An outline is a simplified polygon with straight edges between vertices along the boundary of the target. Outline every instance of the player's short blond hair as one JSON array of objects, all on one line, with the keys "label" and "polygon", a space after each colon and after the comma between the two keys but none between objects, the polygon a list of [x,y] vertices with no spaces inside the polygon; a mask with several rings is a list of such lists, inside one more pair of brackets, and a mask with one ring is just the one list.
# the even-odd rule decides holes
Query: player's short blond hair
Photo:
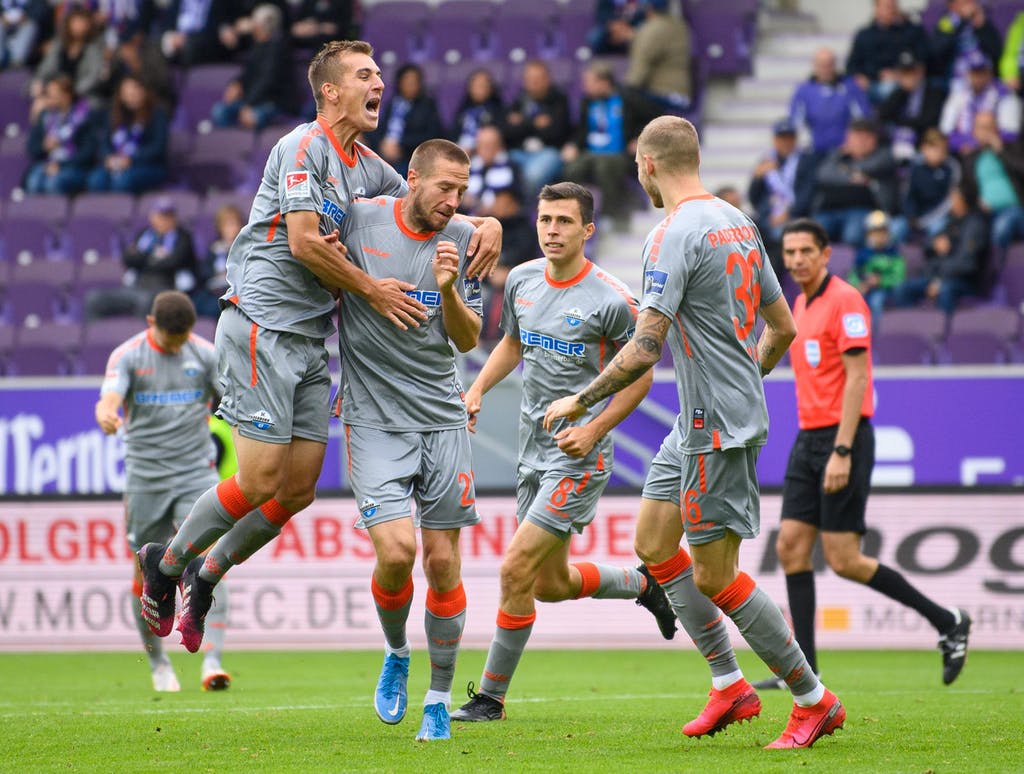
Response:
[{"label": "player's short blond hair", "polygon": [[345,72],[341,62],[345,54],[353,53],[364,54],[368,56],[373,56],[373,46],[367,42],[359,40],[335,40],[324,44],[318,52],[313,56],[308,69],[307,77],[315,99],[317,111],[322,108],[323,97],[321,91],[322,86],[326,83],[337,83]]},{"label": "player's short blond hair", "polygon": [[661,169],[673,172],[696,173],[700,162],[700,151],[698,134],[693,124],[684,118],[673,116],[661,116],[648,123],[641,133],[638,140],[638,154],[650,156]]}]

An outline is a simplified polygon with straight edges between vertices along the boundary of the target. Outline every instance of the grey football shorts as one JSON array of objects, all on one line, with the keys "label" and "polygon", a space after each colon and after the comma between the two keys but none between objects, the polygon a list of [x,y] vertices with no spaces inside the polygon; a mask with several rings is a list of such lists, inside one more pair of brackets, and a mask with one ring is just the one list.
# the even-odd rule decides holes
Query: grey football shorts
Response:
[{"label": "grey football shorts", "polygon": [[520,465],[517,474],[517,513],[519,521],[527,520],[556,535],[567,539],[573,531],[580,533],[595,517],[599,499],[607,485],[611,472],[608,468],[602,471],[564,470],[541,471]]},{"label": "grey football shorts", "polygon": [[331,382],[328,366],[328,353],[323,339],[313,339],[297,334],[266,329],[253,322],[234,306],[228,306],[222,313],[218,323],[215,342],[218,359],[219,387],[222,397],[217,413],[245,437],[270,443],[287,444],[295,437],[325,443],[328,439]]},{"label": "grey football shorts", "polygon": [[713,451],[705,454],[681,454],[678,431],[674,427],[652,463],[642,494],[644,498],[661,501],[672,501],[680,506],[682,522],[688,544],[698,545],[712,542],[725,536],[727,531],[732,531],[744,539],[756,538],[760,529],[760,494],[756,472],[756,463],[761,447],[745,447]]},{"label": "grey football shorts", "polygon": [[188,487],[165,491],[130,491],[125,493],[124,498],[126,513],[126,532],[127,542],[133,551],[137,551],[145,544],[151,542],[165,543],[175,534],[189,514],[196,500],[219,480],[215,470],[211,468],[208,473],[200,474]]},{"label": "grey football shorts", "polygon": [[417,503],[415,522],[417,527],[439,530],[471,526],[481,521],[476,511],[471,449],[468,431],[465,427],[421,432],[392,432],[364,426],[345,425],[346,448],[349,464],[349,480],[361,514],[355,525],[362,528],[412,515],[411,500]]}]

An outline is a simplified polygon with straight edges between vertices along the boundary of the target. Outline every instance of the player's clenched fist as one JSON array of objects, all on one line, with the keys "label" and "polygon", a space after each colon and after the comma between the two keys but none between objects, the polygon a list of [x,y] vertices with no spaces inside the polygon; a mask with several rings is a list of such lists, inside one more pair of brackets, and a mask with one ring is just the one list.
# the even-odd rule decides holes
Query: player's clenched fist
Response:
[{"label": "player's clenched fist", "polygon": [[459,256],[456,244],[450,241],[439,241],[437,247],[432,266],[433,273],[440,290],[444,291],[450,289],[458,276],[459,268]]}]

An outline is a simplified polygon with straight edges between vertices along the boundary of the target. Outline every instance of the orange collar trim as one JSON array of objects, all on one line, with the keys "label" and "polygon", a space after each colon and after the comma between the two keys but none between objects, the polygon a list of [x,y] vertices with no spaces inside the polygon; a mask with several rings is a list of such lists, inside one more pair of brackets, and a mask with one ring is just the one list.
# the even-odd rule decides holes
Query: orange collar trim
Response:
[{"label": "orange collar trim", "polygon": [[348,167],[355,167],[357,162],[356,154],[355,150],[357,146],[354,142],[353,146],[354,152],[350,157],[346,152],[333,132],[328,122],[322,115],[318,115],[317,122],[323,130],[326,136],[342,161]]},{"label": "orange collar trim", "polygon": [[403,221],[401,211],[402,199],[396,199],[394,206],[394,218],[397,226],[403,234],[412,239],[419,241],[426,241],[432,238],[438,232],[434,231],[417,232],[410,229]]},{"label": "orange collar trim", "polygon": [[566,280],[561,281],[553,279],[550,275],[546,265],[544,274],[546,282],[551,286],[557,288],[564,288],[572,286],[579,283],[590,272],[593,267],[593,263],[588,259],[584,259],[584,264],[581,270],[574,276]]}]

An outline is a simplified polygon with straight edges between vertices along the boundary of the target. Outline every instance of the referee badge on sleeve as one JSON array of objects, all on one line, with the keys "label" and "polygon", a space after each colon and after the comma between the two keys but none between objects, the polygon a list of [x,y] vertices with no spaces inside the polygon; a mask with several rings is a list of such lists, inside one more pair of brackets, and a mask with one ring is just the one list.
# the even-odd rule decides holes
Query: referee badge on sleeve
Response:
[{"label": "referee badge on sleeve", "polygon": [[865,316],[861,313],[851,313],[843,315],[842,321],[845,333],[848,337],[855,338],[864,337],[868,335],[868,330]]}]

